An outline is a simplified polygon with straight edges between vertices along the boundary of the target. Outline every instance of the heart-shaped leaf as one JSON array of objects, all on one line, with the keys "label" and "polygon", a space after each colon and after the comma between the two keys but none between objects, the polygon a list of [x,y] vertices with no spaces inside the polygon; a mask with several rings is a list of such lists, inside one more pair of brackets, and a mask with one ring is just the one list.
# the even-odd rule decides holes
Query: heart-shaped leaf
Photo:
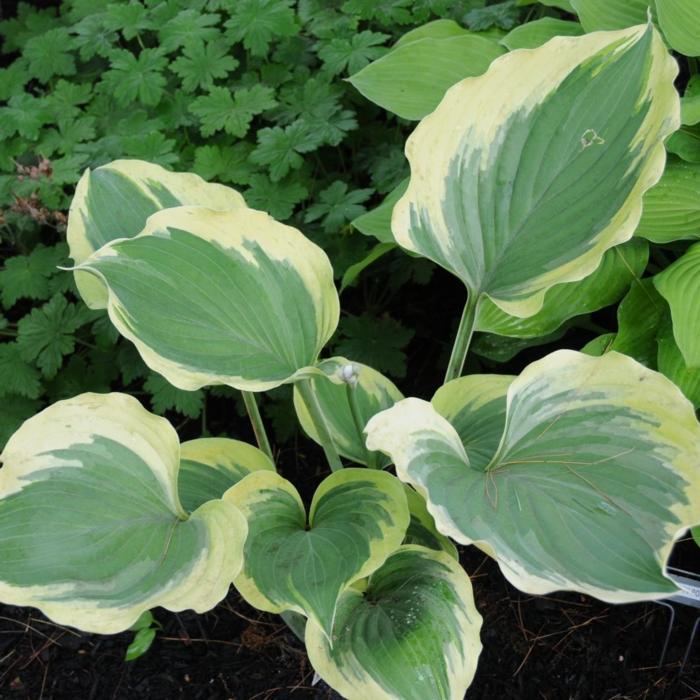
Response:
[{"label": "heart-shaped leaf", "polygon": [[371,470],[350,468],[333,473],[320,484],[313,498],[307,523],[306,511],[297,491],[292,484],[273,472],[259,471],[249,475],[225,494],[225,500],[238,506],[248,521],[249,535],[246,541],[244,568],[234,583],[243,597],[257,608],[271,612],[290,610],[305,614],[330,635],[339,594],[345,587],[375,571],[401,543],[408,525],[409,517],[403,484],[389,473]]},{"label": "heart-shaped leaf", "polygon": [[673,333],[687,366],[692,369],[700,368],[700,242],[689,248],[685,254],[662,272],[653,278],[656,288],[669,304],[673,323]]},{"label": "heart-shaped leaf", "polygon": [[665,159],[663,141],[680,123],[679,98],[672,83],[679,69],[651,24],[616,32],[603,32],[577,37],[557,37],[538,49],[516,51],[495,60],[483,76],[465,79],[451,88],[435,111],[423,120],[407,141],[406,153],[412,169],[409,188],[393,209],[392,232],[402,247],[427,257],[461,278],[476,301],[485,295],[508,314],[527,318],[541,309],[546,290],[556,284],[582,279],[596,270],[605,251],[630,239],[639,220],[643,195],[662,175]]},{"label": "heart-shaped leaf", "polygon": [[24,423],[7,444],[1,458],[4,465],[0,473],[0,600],[8,604],[37,607],[55,622],[98,633],[114,633],[128,629],[144,611],[158,605],[177,611],[192,608],[201,613],[211,608],[223,598],[242,565],[243,544],[247,530],[246,521],[232,503],[214,499],[187,515],[180,504],[177,492],[179,446],[176,432],[166,420],[149,413],[134,398],[123,394],[84,394],[55,404]]},{"label": "heart-shaped leaf", "polygon": [[[87,169],[78,183],[68,217],[67,239],[71,257],[78,266],[102,246],[118,238],[130,238],[141,232],[149,216],[162,209],[184,205],[199,205],[214,209],[227,210],[246,206],[243,197],[231,188],[218,184],[209,184],[197,175],[190,173],[173,173],[157,165],[138,160],[117,160],[92,170]],[[76,283],[83,299],[90,308],[106,308],[108,295],[99,279],[80,271],[75,271]]]},{"label": "heart-shaped leaf", "polygon": [[183,508],[190,513],[209,500],[220,499],[227,490],[253,471],[262,470],[275,470],[274,464],[262,451],[245,442],[224,438],[202,438],[182,443],[180,451],[180,466],[178,476],[178,493]]},{"label": "heart-shaped leaf", "polygon": [[263,391],[293,380],[316,361],[319,352],[338,324],[339,306],[331,265],[325,253],[294,228],[278,223],[267,214],[246,208],[220,212],[199,207],[179,207],[161,211],[150,217],[143,232],[134,238],[117,240],[104,246],[78,267],[101,278],[109,289],[109,315],[119,332],[135,344],[146,364],[180,389],[193,390],[206,385],[223,384],[247,391]]},{"label": "heart-shaped leaf", "polygon": [[475,607],[469,577],[454,559],[446,554],[414,545],[405,545],[392,554],[382,566],[371,575],[365,587],[359,585],[346,590],[340,597],[331,645],[319,626],[310,620],[306,629],[306,645],[310,660],[318,674],[348,700],[462,700],[473,678],[481,648],[479,636],[482,619]]},{"label": "heart-shaped leaf", "polygon": [[[343,456],[355,462],[376,467],[386,466],[388,462],[383,455],[369,453],[366,447],[363,433],[365,425],[371,417],[404,397],[390,379],[368,366],[339,357],[322,361],[317,367],[326,375],[311,379],[311,388],[321,408],[336,449]],[[301,394],[295,385],[294,394],[294,405],[300,424],[309,437],[321,444],[315,427]],[[350,387],[341,377],[342,370],[349,366],[356,375],[356,383]]]},{"label": "heart-shaped leaf", "polygon": [[[661,598],[673,593],[677,586],[665,576],[664,567],[675,539],[700,520],[700,428],[692,406],[667,378],[614,351],[597,358],[562,349],[533,364],[515,379],[466,376],[447,384],[436,398],[436,407],[420,399],[406,399],[374,417],[367,426],[368,447],[383,450],[393,458],[399,476],[424,494],[439,530],[463,544],[476,543],[497,559],[506,578],[523,591],[540,594],[559,589],[580,591],[613,602]],[[449,403],[448,419],[437,412]]]}]

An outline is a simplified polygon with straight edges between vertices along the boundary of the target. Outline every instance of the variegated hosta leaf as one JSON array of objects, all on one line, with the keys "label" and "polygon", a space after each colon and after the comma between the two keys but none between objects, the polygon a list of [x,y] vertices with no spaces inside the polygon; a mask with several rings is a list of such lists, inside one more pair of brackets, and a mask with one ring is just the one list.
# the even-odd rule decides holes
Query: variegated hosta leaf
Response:
[{"label": "variegated hosta leaf", "polygon": [[375,571],[401,543],[408,525],[409,517],[403,483],[388,473],[366,469],[350,468],[333,473],[320,484],[313,498],[307,523],[306,511],[298,493],[292,484],[274,472],[258,471],[248,476],[226,493],[224,499],[238,506],[248,521],[249,533],[245,547],[244,568],[234,582],[241,595],[252,605],[262,610],[278,613],[287,610],[301,613],[316,621],[326,634],[330,635],[339,594],[345,587]]},{"label": "variegated hosta leaf", "polygon": [[685,364],[692,369],[700,368],[700,242],[687,250],[685,254],[662,272],[653,278],[656,288],[669,304],[673,323],[673,333],[685,360]]},{"label": "variegated hosta leaf", "polygon": [[275,470],[274,464],[261,450],[247,443],[227,438],[201,438],[182,443],[180,451],[180,465],[178,477],[178,494],[183,507],[187,512],[191,512],[209,500],[220,499],[227,490],[253,471],[264,470]]},{"label": "variegated hosta leaf", "polygon": [[0,600],[8,604],[37,607],[54,621],[96,633],[113,633],[128,629],[144,611],[158,605],[176,611],[192,608],[199,612],[209,610],[225,596],[230,584],[240,570],[247,528],[245,519],[231,503],[216,499],[200,506],[188,516],[180,504],[177,491],[179,446],[176,432],[167,421],[146,411],[134,398],[123,394],[87,394],[57,403],[25,422],[9,441],[0,457],[4,465],[0,472]]},{"label": "variegated hosta leaf", "polygon": [[504,336],[529,338],[545,336],[554,331],[570,318],[595,311],[618,301],[629,288],[631,282],[642,275],[648,260],[648,247],[636,238],[605,252],[597,270],[581,281],[559,284],[549,288],[545,294],[543,306],[535,315],[525,318],[509,315],[488,299],[484,299],[480,305],[475,329]]},{"label": "variegated hosta leaf", "polygon": [[[559,589],[580,591],[613,602],[660,598],[677,590],[663,572],[673,542],[689,526],[700,522],[700,428],[691,405],[668,379],[621,354],[611,353],[597,358],[562,349],[533,364],[517,378],[464,377],[447,384],[436,397],[435,406],[418,399],[406,399],[373,418],[367,426],[368,446],[391,454],[400,477],[424,494],[439,530],[464,544],[475,543],[494,556],[506,577],[521,590],[538,595]],[[502,428],[500,442],[496,443],[497,423]],[[457,429],[465,435],[465,446]]]},{"label": "variegated hosta leaf", "polygon": [[[157,165],[138,160],[117,160],[92,170],[87,169],[78,183],[69,213],[67,235],[71,257],[78,266],[102,246],[118,238],[130,238],[142,231],[149,216],[162,209],[184,205],[199,205],[214,209],[227,210],[246,206],[243,197],[233,189],[219,184],[210,184],[197,175],[190,173],[173,173]],[[107,308],[107,292],[99,280],[85,272],[75,271],[76,283],[83,299],[90,308]]]},{"label": "variegated hosta leaf", "polygon": [[689,163],[672,156],[669,160],[661,180],[645,194],[643,214],[635,234],[656,243],[665,243],[682,239],[700,239],[700,164]]},{"label": "variegated hosta leaf", "polygon": [[494,61],[483,76],[465,79],[450,89],[436,110],[423,120],[408,140],[405,151],[412,167],[409,188],[393,209],[392,230],[398,244],[433,260],[459,277],[476,299],[486,295],[506,313],[526,318],[541,308],[546,290],[556,284],[582,279],[596,270],[606,250],[631,238],[641,213],[642,196],[662,175],[665,158],[663,139],[679,126],[679,99],[672,83],[679,69],[651,24],[620,31],[556,38],[537,49],[512,52]]},{"label": "variegated hosta leaf", "polygon": [[479,636],[482,620],[475,607],[470,580],[457,561],[445,553],[414,545],[405,545],[392,554],[369,579],[365,588],[359,585],[349,588],[340,597],[331,645],[319,626],[310,620],[306,629],[306,645],[311,663],[319,675],[348,700],[462,700],[473,678],[481,648]]},{"label": "variegated hosta leaf", "polygon": [[[370,453],[366,448],[363,431],[368,420],[377,413],[392,406],[395,402],[404,398],[396,386],[385,376],[368,366],[335,356],[316,365],[325,374],[311,379],[311,388],[319,403],[335,446],[341,455],[355,462],[380,468],[387,465],[388,461],[383,455]],[[301,425],[307,435],[321,445],[313,420],[296,385],[294,391],[294,406]],[[351,388],[339,377],[343,369],[349,366],[357,373],[357,383]],[[357,411],[357,421],[354,416],[349,391],[353,392]]]},{"label": "variegated hosta leaf", "polygon": [[193,390],[206,385],[223,384],[247,391],[263,391],[293,380],[307,367],[314,364],[319,352],[338,325],[339,304],[331,266],[326,254],[297,230],[277,222],[267,214],[246,208],[220,212],[200,207],[176,207],[151,215],[143,232],[134,238],[117,240],[102,247],[78,267],[102,279],[109,289],[109,315],[119,332],[134,343],[146,364],[180,389]]},{"label": "variegated hosta leaf", "polygon": [[428,511],[425,499],[406,483],[405,490],[409,510],[410,520],[404,541],[405,544],[412,544],[424,546],[430,549],[446,552],[456,559],[460,558],[456,548],[449,538],[441,534],[437,529],[433,518]]}]

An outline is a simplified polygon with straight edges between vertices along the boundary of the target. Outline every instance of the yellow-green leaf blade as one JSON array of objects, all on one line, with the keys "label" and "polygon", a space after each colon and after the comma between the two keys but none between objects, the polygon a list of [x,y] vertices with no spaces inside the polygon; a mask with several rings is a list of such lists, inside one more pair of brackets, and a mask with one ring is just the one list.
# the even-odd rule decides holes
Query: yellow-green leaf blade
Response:
[{"label": "yellow-green leaf blade", "polygon": [[371,576],[364,592],[350,588],[340,597],[332,647],[317,624],[310,621],[306,629],[306,644],[311,662],[318,674],[336,690],[350,700],[462,700],[473,678],[481,648],[479,633],[482,620],[475,607],[469,578],[456,561],[446,554],[414,545],[404,545],[390,556],[381,568]]},{"label": "yellow-green leaf blade", "polygon": [[510,50],[537,48],[556,36],[580,36],[584,31],[579,23],[549,17],[545,17],[540,19],[521,25],[510,31],[500,42]]},{"label": "yellow-green leaf blade", "polygon": [[202,612],[211,608],[223,598],[242,565],[242,550],[247,528],[240,511],[221,500],[211,501],[187,516],[180,505],[177,493],[179,447],[176,433],[167,421],[149,413],[133,398],[123,394],[84,394],[53,405],[23,424],[6,445],[0,479],[0,599],[9,604],[37,607],[56,622],[93,632],[112,633],[128,629],[144,611],[158,605],[177,611],[190,608]]},{"label": "yellow-green leaf blade", "polygon": [[[69,213],[67,235],[71,256],[77,266],[102,246],[118,238],[133,237],[142,231],[148,217],[162,209],[185,205],[197,205],[224,210],[245,207],[243,197],[233,189],[217,184],[210,184],[197,175],[190,173],[173,173],[157,165],[138,160],[117,160],[92,170],[86,170],[78,183]],[[76,285],[85,301],[90,308],[106,308],[108,295],[100,281],[82,271],[75,271]]]},{"label": "yellow-green leaf blade", "polygon": [[146,363],[179,389],[192,390],[211,384],[225,384],[242,390],[261,391],[292,381],[298,372],[315,363],[319,352],[336,328],[339,315],[339,304],[330,263],[325,253],[294,228],[280,224],[264,213],[245,208],[225,212],[196,207],[178,207],[159,212],[151,217],[144,232],[134,238],[117,240],[101,248],[79,267],[98,276],[109,287],[109,316],[121,334],[133,342]]},{"label": "yellow-green leaf blade", "polygon": [[515,51],[495,61],[483,76],[464,80],[449,90],[438,108],[421,122],[406,144],[411,170],[410,188],[394,208],[392,231],[399,245],[431,259],[459,277],[472,293],[487,295],[509,314],[525,317],[539,311],[546,290],[555,284],[581,279],[596,270],[604,251],[631,238],[640,216],[642,194],[660,179],[665,159],[663,141],[679,124],[679,99],[672,84],[678,68],[651,24],[622,31],[554,39],[538,49]]},{"label": "yellow-green leaf blade", "polygon": [[687,56],[700,56],[700,4],[695,0],[656,0],[655,5],[658,15],[659,24],[666,38],[673,49]]}]

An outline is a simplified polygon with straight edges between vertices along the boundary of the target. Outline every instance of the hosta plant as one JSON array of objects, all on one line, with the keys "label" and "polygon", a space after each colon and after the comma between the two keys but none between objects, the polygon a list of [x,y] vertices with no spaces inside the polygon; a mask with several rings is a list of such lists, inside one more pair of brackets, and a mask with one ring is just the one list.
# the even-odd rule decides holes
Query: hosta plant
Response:
[{"label": "hosta plant", "polygon": [[[680,102],[673,85],[678,66],[651,22],[621,30],[555,38],[536,48],[493,50],[486,73],[458,80],[425,111],[417,99],[401,106],[408,118],[424,117],[406,144],[412,178],[390,202],[392,242],[447,269],[464,283],[466,302],[444,383],[429,401],[404,395],[383,374],[350,358],[321,356],[339,320],[339,301],[328,256],[299,231],[249,207],[237,191],[135,160],[116,161],[82,175],[67,222],[76,283],[88,306],[105,312],[150,368],[183,391],[221,384],[243,392],[260,448],[222,437],[180,442],[173,427],[124,394],[84,394],[55,404],[24,423],[6,445],[0,476],[0,597],[8,603],[35,606],[58,622],[101,634],[126,630],[149,608],[208,610],[224,597],[231,583],[255,608],[281,614],[304,640],[316,673],[350,699],[461,699],[475,674],[479,655],[481,618],[453,543],[474,544],[494,558],[510,582],[524,592],[579,591],[614,603],[663,598],[677,590],[665,567],[675,540],[700,520],[700,433],[690,380],[675,382],[629,355],[644,345],[643,330],[629,318],[642,314],[661,326],[677,375],[685,378],[699,366],[697,246],[651,280],[641,281],[649,247],[635,238],[645,195],[663,176],[666,159],[664,142],[680,125]],[[618,334],[582,351],[561,350],[540,358],[517,376],[482,374],[460,376],[474,330],[524,338],[545,335],[575,315],[612,303],[624,295]],[[293,384],[295,410],[306,433],[324,449],[331,471],[307,503],[276,467],[255,402],[255,393]],[[445,40],[471,52],[476,45],[441,24],[403,43],[429,52]],[[649,300],[658,305],[658,317],[643,309]]]}]

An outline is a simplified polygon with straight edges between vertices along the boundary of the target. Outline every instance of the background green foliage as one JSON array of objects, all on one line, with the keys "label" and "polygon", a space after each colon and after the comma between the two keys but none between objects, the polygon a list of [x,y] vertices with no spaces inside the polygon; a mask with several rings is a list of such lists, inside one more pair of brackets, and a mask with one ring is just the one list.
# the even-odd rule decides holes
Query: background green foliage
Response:
[{"label": "background green foliage", "polygon": [[[243,192],[248,204],[301,227],[331,255],[338,276],[368,253],[374,242],[348,226],[350,221],[378,202],[408,173],[402,147],[410,126],[366,102],[343,78],[384,54],[395,39],[410,28],[439,17],[493,24],[480,10],[485,0],[336,0],[148,0],[144,2],[65,0],[58,9],[42,9],[20,2],[16,16],[0,22],[4,56],[0,76],[0,254],[5,262],[0,278],[0,396],[0,445],[27,418],[46,404],[87,390],[98,391],[120,388],[148,397],[155,412],[177,411],[184,420],[202,417],[206,392],[180,392],[145,367],[131,345],[118,337],[102,312],[89,312],[76,295],[71,276],[56,267],[69,264],[64,238],[67,208],[80,173],[120,157],[143,159],[229,185]],[[413,333],[377,308],[343,318],[333,349],[400,378],[406,373],[405,347]],[[265,403],[280,440],[290,436],[294,422],[286,391]],[[394,294],[408,278],[429,279],[424,266],[392,282]]]}]

